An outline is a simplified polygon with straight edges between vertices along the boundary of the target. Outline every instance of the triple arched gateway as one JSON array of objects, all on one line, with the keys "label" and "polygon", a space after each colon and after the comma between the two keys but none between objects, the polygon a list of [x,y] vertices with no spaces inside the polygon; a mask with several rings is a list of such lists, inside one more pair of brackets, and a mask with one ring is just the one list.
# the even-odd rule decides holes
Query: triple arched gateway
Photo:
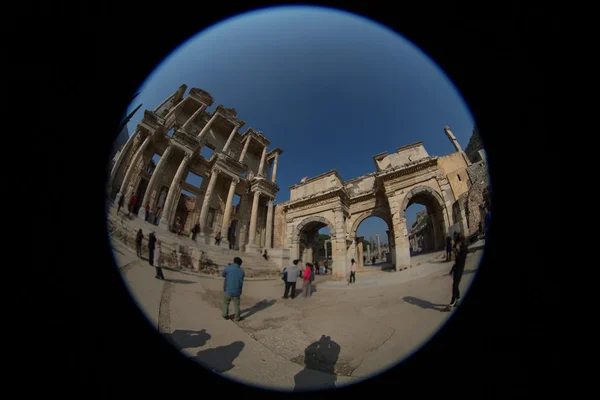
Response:
[{"label": "triple arched gateway", "polygon": [[299,258],[305,261],[315,261],[318,232],[324,226],[330,228],[334,277],[344,279],[350,258],[362,259],[362,245],[357,237],[357,230],[362,221],[373,216],[380,217],[388,226],[388,240],[392,262],[398,270],[410,265],[409,229],[406,225],[405,209],[416,202],[425,206],[431,222],[433,250],[443,249],[445,238],[449,231],[465,223],[454,219],[453,206],[461,195],[469,190],[468,168],[472,165],[447,127],[446,132],[457,151],[442,157],[430,156],[420,142],[398,148],[394,154],[382,153],[373,157],[376,167],[375,172],[347,181],[343,180],[337,171],[333,170],[312,178],[306,178],[300,183],[291,187],[290,200],[276,206],[275,224],[281,228],[275,228],[274,244],[289,249],[291,259]]}]

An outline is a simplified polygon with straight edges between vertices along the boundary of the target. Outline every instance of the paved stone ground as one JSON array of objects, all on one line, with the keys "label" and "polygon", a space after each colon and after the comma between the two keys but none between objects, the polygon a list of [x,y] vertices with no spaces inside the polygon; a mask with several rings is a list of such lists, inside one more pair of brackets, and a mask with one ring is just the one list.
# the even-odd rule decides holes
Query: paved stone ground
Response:
[{"label": "paved stone ground", "polygon": [[[118,243],[114,243],[115,257],[125,280],[138,304],[150,321],[186,355],[215,372],[248,384],[283,390],[307,390],[341,386],[372,375],[392,366],[421,347],[452,314],[441,311],[449,301],[452,281],[448,274],[451,264],[435,258],[438,254],[423,255],[419,266],[398,272],[375,271],[357,274],[356,285],[333,281],[330,276],[317,276],[314,294],[309,298],[281,299],[284,284],[280,281],[250,281],[245,283],[241,303],[243,320],[238,323],[222,319],[220,310],[223,281],[198,276],[188,272],[163,269],[166,281],[154,280],[154,270],[146,261],[138,259],[132,251]],[[475,274],[482,252],[477,251],[469,255],[461,287],[463,297]]]}]

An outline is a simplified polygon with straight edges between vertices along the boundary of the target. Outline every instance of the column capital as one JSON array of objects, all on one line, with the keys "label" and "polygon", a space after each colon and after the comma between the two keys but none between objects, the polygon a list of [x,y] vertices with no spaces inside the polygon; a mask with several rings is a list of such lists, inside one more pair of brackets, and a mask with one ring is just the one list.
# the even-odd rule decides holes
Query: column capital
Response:
[{"label": "column capital", "polygon": [[259,190],[255,190],[257,191],[254,191],[254,196],[260,196],[262,193],[263,192]]},{"label": "column capital", "polygon": [[237,177],[232,177],[232,183],[233,181],[236,185],[240,182],[240,178],[236,176]]},{"label": "column capital", "polygon": [[213,168],[211,171],[211,173],[217,175],[222,172],[222,170],[218,168]]}]

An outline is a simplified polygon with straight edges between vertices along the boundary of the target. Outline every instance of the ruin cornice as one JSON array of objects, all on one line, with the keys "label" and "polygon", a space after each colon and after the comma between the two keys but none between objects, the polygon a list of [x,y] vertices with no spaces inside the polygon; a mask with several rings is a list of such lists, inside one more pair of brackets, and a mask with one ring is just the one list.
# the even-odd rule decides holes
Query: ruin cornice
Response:
[{"label": "ruin cornice", "polygon": [[349,198],[344,188],[336,188],[326,192],[321,192],[311,196],[292,201],[280,204],[284,206],[284,211],[305,206],[314,203],[319,202],[330,199],[338,198],[344,203],[349,202]]},{"label": "ruin cornice", "polygon": [[290,190],[293,189],[300,187],[304,185],[322,178],[333,174],[334,175],[339,179],[342,184],[343,185],[344,185],[344,181],[337,171],[337,170],[334,169],[312,178],[308,178],[305,182],[301,182],[297,184],[293,185],[289,187]]},{"label": "ruin cornice", "polygon": [[377,176],[378,180],[387,180],[410,174],[419,171],[424,170],[432,166],[437,166],[438,157],[434,156],[408,163],[394,168],[383,170],[378,172]]}]

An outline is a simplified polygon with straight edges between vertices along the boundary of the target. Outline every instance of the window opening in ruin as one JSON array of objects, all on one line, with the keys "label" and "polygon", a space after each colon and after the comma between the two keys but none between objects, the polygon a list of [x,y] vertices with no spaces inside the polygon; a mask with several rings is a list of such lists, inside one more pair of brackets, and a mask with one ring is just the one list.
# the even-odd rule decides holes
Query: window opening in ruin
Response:
[{"label": "window opening in ruin", "polygon": [[146,171],[151,174],[153,173],[160,160],[161,157],[157,154],[154,154],[150,161],[149,160],[148,164],[146,168]]},{"label": "window opening in ruin", "polygon": [[405,211],[406,219],[406,223],[408,230],[410,256],[424,252],[429,247],[431,239],[431,234],[427,228],[429,225],[429,216],[426,207],[420,204],[412,204]]},{"label": "window opening in ruin", "polygon": [[457,174],[458,180],[461,181],[461,178],[459,174]]},{"label": "window opening in ruin", "polygon": [[202,156],[207,160],[209,160],[213,154],[215,149],[213,146],[207,144],[201,149],[200,154]]},{"label": "window opening in ruin", "polygon": [[203,180],[204,179],[200,176],[190,171],[187,175],[185,182],[197,188],[200,188],[202,184]]},{"label": "window opening in ruin", "polygon": [[[363,266],[368,267],[376,266],[378,268],[387,263],[391,266],[392,260],[391,250],[388,241],[388,236],[387,231],[390,231],[390,235],[393,234],[385,220],[378,216],[369,216],[359,223],[356,231],[357,245],[355,252],[352,256],[360,266],[358,238],[362,238],[362,259]],[[379,242],[380,248],[378,248],[377,235],[379,235]]]}]

